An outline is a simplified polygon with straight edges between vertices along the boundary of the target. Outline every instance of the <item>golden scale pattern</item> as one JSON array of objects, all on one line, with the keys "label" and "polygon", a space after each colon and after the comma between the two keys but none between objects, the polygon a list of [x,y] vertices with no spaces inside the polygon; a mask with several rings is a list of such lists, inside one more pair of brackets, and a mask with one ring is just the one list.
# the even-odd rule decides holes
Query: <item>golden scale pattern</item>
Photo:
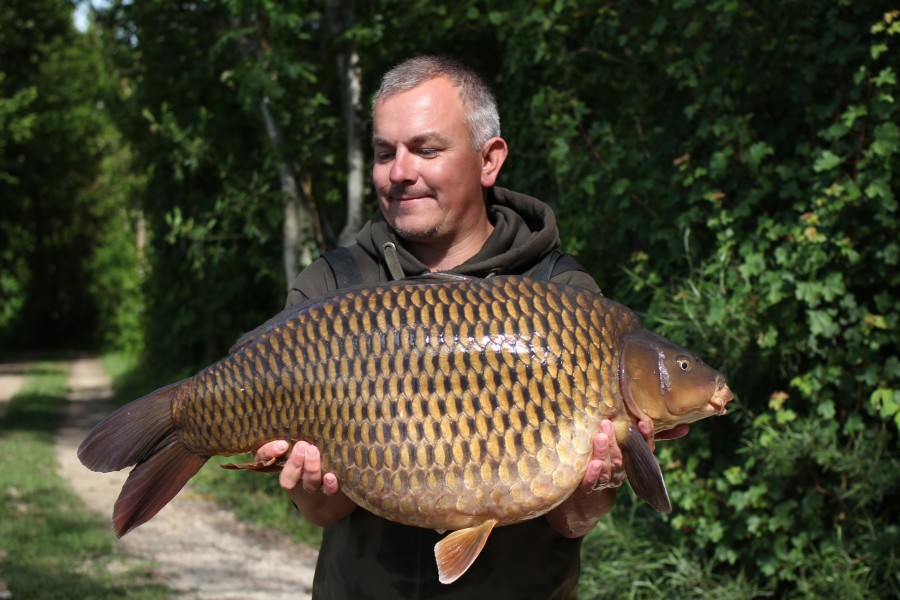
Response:
[{"label": "golden scale pattern", "polygon": [[[518,277],[500,277],[483,280],[395,284],[349,292],[302,311],[195,377],[193,397],[178,400],[175,417],[191,424],[185,432],[186,443],[211,454],[235,454],[248,451],[271,439],[311,439],[321,450],[325,469],[335,471],[345,492],[358,503],[385,517],[401,512],[409,523],[456,530],[514,510],[527,518],[562,500],[582,476],[600,419],[621,412],[617,375],[619,339],[641,325],[629,309],[592,293]],[[427,514],[442,514],[440,524]]]}]

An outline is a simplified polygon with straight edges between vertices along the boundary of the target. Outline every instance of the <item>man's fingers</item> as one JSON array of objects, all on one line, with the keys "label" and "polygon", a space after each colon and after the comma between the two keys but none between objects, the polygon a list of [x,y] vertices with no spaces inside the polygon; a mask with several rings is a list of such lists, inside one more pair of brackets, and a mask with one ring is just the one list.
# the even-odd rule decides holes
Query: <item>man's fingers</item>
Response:
[{"label": "man's fingers", "polygon": [[619,486],[624,479],[623,462],[623,455],[615,436],[615,428],[611,420],[605,419],[600,423],[600,431],[592,438],[592,455],[581,484],[586,490],[612,488]]},{"label": "man's fingers", "polygon": [[279,482],[281,487],[289,491],[294,489],[298,484],[304,471],[305,465],[306,451],[310,444],[302,441],[295,444],[279,476]]},{"label": "man's fingers", "polygon": [[336,494],[340,488],[336,475],[330,472],[323,475],[322,482],[322,489],[325,494],[330,496]]},{"label": "man's fingers", "polygon": [[290,492],[302,487],[303,492],[312,493],[321,489],[328,495],[337,493],[340,488],[337,478],[333,473],[322,473],[322,462],[321,455],[317,447],[305,441],[299,441],[293,447],[279,476],[279,482],[282,488]]},{"label": "man's fingers", "polygon": [[582,486],[587,489],[592,489],[597,483],[603,471],[603,462],[599,460],[591,460],[588,465],[585,475],[582,481]]},{"label": "man's fingers", "polygon": [[308,444],[305,450],[304,468],[301,479],[304,490],[308,492],[314,492],[321,488],[322,484],[321,459],[320,453],[316,447]]},{"label": "man's fingers", "polygon": [[282,456],[288,449],[291,445],[285,440],[278,440],[269,442],[258,448],[254,454],[254,461],[263,462]]},{"label": "man's fingers", "polygon": [[609,450],[608,451],[609,459],[613,470],[621,468],[623,463],[623,458],[621,449],[618,444],[615,434],[615,429],[611,420],[603,420],[601,423],[601,430],[607,437]]},{"label": "man's fingers", "polygon": [[655,442],[654,429],[652,421],[648,419],[643,419],[637,422],[637,426],[638,430],[644,438],[651,450],[655,452]]},{"label": "man's fingers", "polygon": [[588,488],[593,488],[598,482],[602,483],[609,480],[611,472],[611,466],[609,458],[609,438],[607,434],[602,431],[594,435],[592,442],[592,456],[589,462],[584,476],[582,481],[582,485]]}]

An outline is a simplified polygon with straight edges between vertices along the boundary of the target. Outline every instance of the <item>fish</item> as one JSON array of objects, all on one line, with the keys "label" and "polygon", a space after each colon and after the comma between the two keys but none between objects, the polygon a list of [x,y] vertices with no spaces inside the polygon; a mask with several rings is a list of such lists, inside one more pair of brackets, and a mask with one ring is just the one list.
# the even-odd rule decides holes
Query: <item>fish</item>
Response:
[{"label": "fish", "polygon": [[[628,482],[636,495],[663,513],[673,510],[659,464],[634,423],[649,417],[657,433],[713,415],[723,415],[734,396],[721,373],[706,365],[693,353],[646,329],[632,309],[590,290],[513,275],[478,278],[441,274],[337,291],[287,309],[242,337],[224,358],[191,376],[126,404],[97,424],[77,450],[81,462],[92,471],[109,472],[133,466],[113,509],[113,527],[119,538],[147,521],[166,505],[212,456],[231,456],[254,451],[271,440],[309,441],[321,450],[323,470],[336,474],[342,490],[355,504],[384,518],[404,524],[449,532],[434,548],[440,582],[449,584],[461,577],[478,557],[493,528],[536,518],[558,506],[580,485],[592,454],[592,440],[603,419],[612,419]],[[278,470],[281,465],[270,462],[229,466],[252,470]]]}]

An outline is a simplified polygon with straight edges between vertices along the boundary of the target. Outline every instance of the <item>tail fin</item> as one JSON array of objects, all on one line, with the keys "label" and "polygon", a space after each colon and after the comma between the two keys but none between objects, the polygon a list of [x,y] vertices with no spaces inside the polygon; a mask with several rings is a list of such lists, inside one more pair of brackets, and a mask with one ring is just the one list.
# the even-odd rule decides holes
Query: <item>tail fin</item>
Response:
[{"label": "tail fin", "polygon": [[624,440],[619,440],[623,453],[623,461],[629,483],[636,495],[650,504],[658,511],[668,513],[672,511],[671,504],[659,464],[644,439],[632,424],[628,424],[628,434]]},{"label": "tail fin", "polygon": [[84,465],[94,471],[109,472],[136,465],[130,474],[115,504],[113,519],[115,532],[120,537],[152,518],[168,503],[209,458],[199,455],[184,445],[175,427],[172,416],[172,405],[175,390],[184,382],[179,382],[159,389],[122,407],[107,417],[94,428],[78,449],[78,457]]}]

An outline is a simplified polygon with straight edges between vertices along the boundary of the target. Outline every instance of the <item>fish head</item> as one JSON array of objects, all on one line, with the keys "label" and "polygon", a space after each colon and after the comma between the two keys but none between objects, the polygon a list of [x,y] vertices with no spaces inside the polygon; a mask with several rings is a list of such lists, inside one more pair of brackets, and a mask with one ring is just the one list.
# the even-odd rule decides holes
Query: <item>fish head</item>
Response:
[{"label": "fish head", "polygon": [[619,368],[620,387],[626,406],[638,419],[643,415],[653,419],[655,433],[670,429],[682,423],[691,423],[709,416],[726,414],[726,406],[734,397],[722,374],[708,366],[693,353],[663,337],[645,329],[641,329],[625,336]]}]

